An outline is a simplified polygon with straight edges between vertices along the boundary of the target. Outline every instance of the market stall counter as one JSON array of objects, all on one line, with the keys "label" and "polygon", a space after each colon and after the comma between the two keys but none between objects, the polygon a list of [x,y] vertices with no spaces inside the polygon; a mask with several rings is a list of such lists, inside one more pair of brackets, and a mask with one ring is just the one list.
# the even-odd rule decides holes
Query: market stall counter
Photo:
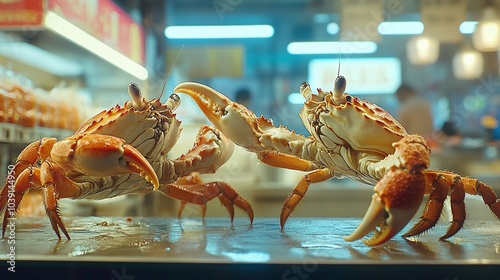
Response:
[{"label": "market stall counter", "polygon": [[348,218],[290,218],[282,232],[277,218],[257,218],[251,226],[247,218],[236,218],[232,225],[228,218],[181,218],[91,217],[64,218],[71,240],[58,240],[47,218],[22,218],[16,220],[14,233],[7,228],[4,239],[0,241],[1,275],[23,279],[25,275],[36,275],[38,279],[161,279],[171,279],[175,276],[185,279],[246,279],[264,275],[274,279],[358,279],[362,277],[392,279],[453,279],[498,279],[500,268],[500,221],[468,221],[461,231],[447,241],[440,241],[439,237],[446,232],[446,224],[441,223],[420,238],[404,239],[398,236],[381,246],[369,247],[359,241],[348,243],[342,238],[351,233],[359,223],[360,219]]}]

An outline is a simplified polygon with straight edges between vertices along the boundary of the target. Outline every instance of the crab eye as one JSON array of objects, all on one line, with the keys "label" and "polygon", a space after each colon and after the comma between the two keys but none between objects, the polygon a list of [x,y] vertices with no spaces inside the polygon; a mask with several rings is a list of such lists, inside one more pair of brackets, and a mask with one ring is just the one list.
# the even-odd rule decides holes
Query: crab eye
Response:
[{"label": "crab eye", "polygon": [[166,105],[169,109],[173,111],[174,110],[180,105],[181,101],[180,97],[176,94],[174,93],[170,95],[168,101],[167,99]]},{"label": "crab eye", "polygon": [[347,102],[351,102],[352,101],[352,97],[350,95],[346,95],[346,97],[345,97]]},{"label": "crab eye", "polygon": [[302,91],[305,90],[305,89],[310,87],[309,83],[308,82],[305,82],[301,83],[301,84],[299,88],[301,92]]},{"label": "crab eye", "polygon": [[129,104],[128,106],[132,107],[137,110],[141,110],[145,108],[147,105],[145,101],[146,100],[143,100],[141,92],[138,86],[134,83],[130,83],[128,86],[128,92],[132,100],[132,102],[128,102]]},{"label": "crab eye", "polygon": [[334,86],[334,90],[336,93],[343,94],[346,88],[346,80],[344,76],[338,76],[335,81]]},{"label": "crab eye", "polygon": [[180,101],[180,97],[176,94],[174,93],[170,95],[169,98],[175,100],[173,101],[178,102]]},{"label": "crab eye", "polygon": [[128,92],[132,99],[136,99],[136,98],[140,99],[141,97],[141,92],[138,86],[134,83],[130,83],[128,86]]}]

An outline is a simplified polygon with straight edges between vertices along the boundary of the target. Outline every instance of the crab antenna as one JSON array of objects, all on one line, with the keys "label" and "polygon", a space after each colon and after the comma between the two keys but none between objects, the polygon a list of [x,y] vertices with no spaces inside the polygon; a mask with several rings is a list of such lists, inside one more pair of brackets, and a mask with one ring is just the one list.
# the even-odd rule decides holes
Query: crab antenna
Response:
[{"label": "crab antenna", "polygon": [[173,62],[165,80],[163,84],[162,90],[160,95],[158,99],[161,99],[162,95],[163,96],[166,86],[167,83],[172,72],[173,67],[174,67],[178,60],[183,50],[184,46],[184,44],[183,43],[179,52]]},{"label": "crab antenna", "polygon": [[338,70],[337,77],[341,76],[340,75],[341,61],[341,57],[339,56]]},{"label": "crab antenna", "polygon": [[337,77],[341,76],[340,75],[341,62],[342,50],[341,43],[342,45],[342,41],[343,40],[339,39],[339,55],[338,70]]}]

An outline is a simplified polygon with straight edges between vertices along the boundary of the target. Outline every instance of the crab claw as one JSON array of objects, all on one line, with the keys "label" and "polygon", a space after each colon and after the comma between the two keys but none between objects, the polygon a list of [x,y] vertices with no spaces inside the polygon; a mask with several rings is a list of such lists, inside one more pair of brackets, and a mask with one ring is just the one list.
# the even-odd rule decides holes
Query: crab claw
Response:
[{"label": "crab claw", "polygon": [[153,168],[143,155],[131,145],[125,144],[124,140],[110,135],[92,134],[76,134],[54,144],[51,154],[51,158],[62,168],[79,172],[83,174],[94,176],[111,176],[119,174],[135,173],[138,174],[152,184],[155,190],[159,188],[159,180]]},{"label": "crab claw", "polygon": [[421,173],[413,174],[401,169],[396,169],[387,173],[375,186],[375,193],[372,198],[372,201],[361,223],[355,231],[350,235],[343,239],[347,241],[354,241],[362,238],[372,232],[374,234],[369,238],[362,241],[369,246],[376,246],[384,243],[396,235],[399,231],[405,227],[415,214],[419,207],[423,199],[425,184],[425,178]]},{"label": "crab claw", "polygon": [[262,145],[259,139],[265,130],[274,128],[271,121],[262,117],[258,118],[253,112],[244,106],[229,99],[221,93],[205,85],[191,82],[186,82],[178,85],[174,88],[174,92],[184,93],[192,97],[211,123],[215,126],[236,144],[253,151],[259,151],[263,150]]}]

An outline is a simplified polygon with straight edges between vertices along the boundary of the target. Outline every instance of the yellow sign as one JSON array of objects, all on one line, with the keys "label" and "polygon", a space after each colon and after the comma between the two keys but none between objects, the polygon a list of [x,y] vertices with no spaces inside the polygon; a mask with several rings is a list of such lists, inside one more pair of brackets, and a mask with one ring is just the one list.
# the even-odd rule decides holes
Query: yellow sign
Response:
[{"label": "yellow sign", "polygon": [[421,19],[424,25],[424,35],[432,37],[443,43],[451,43],[462,42],[463,36],[459,31],[459,26],[466,18],[466,0],[421,0]]}]

